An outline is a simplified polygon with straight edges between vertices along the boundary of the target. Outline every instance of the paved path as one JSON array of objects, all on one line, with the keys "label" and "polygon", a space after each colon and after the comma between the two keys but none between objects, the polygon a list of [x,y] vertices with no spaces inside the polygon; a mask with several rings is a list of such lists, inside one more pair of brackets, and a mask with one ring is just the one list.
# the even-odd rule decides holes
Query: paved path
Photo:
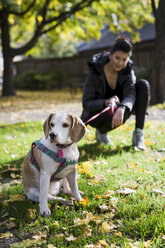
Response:
[{"label": "paved path", "polygon": [[[15,123],[27,121],[42,121],[42,122],[46,119],[49,114],[58,110],[66,111],[70,111],[80,116],[82,109],[81,102],[77,102],[79,103],[57,104],[51,104],[49,105],[49,109],[44,107],[39,109],[27,110],[20,110],[16,112],[13,111],[11,112],[0,113],[0,123],[2,124],[6,124],[6,123],[10,124]],[[148,110],[148,116],[146,116],[146,120],[150,120],[165,121],[165,110],[159,110],[158,108],[154,107],[149,107]],[[134,116],[130,117],[133,118],[134,118]]]}]

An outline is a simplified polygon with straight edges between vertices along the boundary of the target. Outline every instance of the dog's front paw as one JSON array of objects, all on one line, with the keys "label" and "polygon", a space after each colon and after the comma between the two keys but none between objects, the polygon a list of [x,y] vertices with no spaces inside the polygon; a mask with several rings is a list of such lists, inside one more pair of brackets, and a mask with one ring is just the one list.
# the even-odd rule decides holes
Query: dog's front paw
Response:
[{"label": "dog's front paw", "polygon": [[84,192],[79,190],[79,192],[81,196],[85,196],[85,193]]},{"label": "dog's front paw", "polygon": [[51,215],[51,212],[49,208],[48,207],[46,208],[40,207],[40,212],[41,216],[45,217]]},{"label": "dog's front paw", "polygon": [[68,200],[64,199],[62,202],[64,205],[69,206],[73,206],[73,201],[72,200]]}]

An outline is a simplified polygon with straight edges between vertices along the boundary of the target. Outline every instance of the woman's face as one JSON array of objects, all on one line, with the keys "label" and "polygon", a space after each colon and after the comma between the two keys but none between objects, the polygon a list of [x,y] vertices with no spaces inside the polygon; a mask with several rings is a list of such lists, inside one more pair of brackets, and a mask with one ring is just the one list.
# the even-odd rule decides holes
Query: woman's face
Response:
[{"label": "woman's face", "polygon": [[110,54],[110,61],[112,66],[115,71],[119,71],[126,67],[128,60],[130,56],[129,57],[129,53],[126,53],[122,51],[117,51],[112,54]]}]

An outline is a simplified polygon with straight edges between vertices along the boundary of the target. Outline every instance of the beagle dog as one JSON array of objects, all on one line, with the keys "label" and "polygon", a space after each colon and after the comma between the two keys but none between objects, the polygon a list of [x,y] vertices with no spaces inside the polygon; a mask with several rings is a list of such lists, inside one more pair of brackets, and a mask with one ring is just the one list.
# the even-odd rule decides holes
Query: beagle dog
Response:
[{"label": "beagle dog", "polygon": [[27,198],[33,201],[40,203],[40,214],[43,216],[48,216],[52,213],[48,207],[48,200],[57,200],[64,204],[68,205],[72,205],[72,201],[64,199],[60,197],[55,197],[60,191],[62,187],[63,193],[72,194],[76,201],[81,201],[82,199],[83,192],[78,190],[77,179],[77,163],[79,156],[79,152],[76,143],[84,137],[86,131],[86,127],[79,117],[71,113],[59,112],[55,112],[57,113],[50,114],[46,121],[45,121],[43,125],[44,135],[40,140],[35,141],[32,145],[31,151],[29,151],[24,160],[23,167],[23,182],[24,188]]}]

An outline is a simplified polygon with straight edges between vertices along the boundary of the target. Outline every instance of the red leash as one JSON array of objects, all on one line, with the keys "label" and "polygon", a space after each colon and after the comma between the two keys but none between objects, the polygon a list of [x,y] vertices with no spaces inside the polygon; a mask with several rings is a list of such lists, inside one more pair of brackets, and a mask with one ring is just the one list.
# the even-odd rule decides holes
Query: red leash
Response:
[{"label": "red leash", "polygon": [[103,113],[109,110],[110,108],[111,107],[107,107],[104,109],[99,113],[93,116],[84,123],[86,124],[93,120]]},{"label": "red leash", "polygon": [[119,98],[116,96],[114,96],[110,98],[109,101],[109,106],[104,109],[99,113],[93,116],[84,123],[86,124],[95,119],[100,115],[105,112],[108,111],[111,117],[112,116],[113,116],[116,111],[117,107],[117,106],[120,102]]}]

